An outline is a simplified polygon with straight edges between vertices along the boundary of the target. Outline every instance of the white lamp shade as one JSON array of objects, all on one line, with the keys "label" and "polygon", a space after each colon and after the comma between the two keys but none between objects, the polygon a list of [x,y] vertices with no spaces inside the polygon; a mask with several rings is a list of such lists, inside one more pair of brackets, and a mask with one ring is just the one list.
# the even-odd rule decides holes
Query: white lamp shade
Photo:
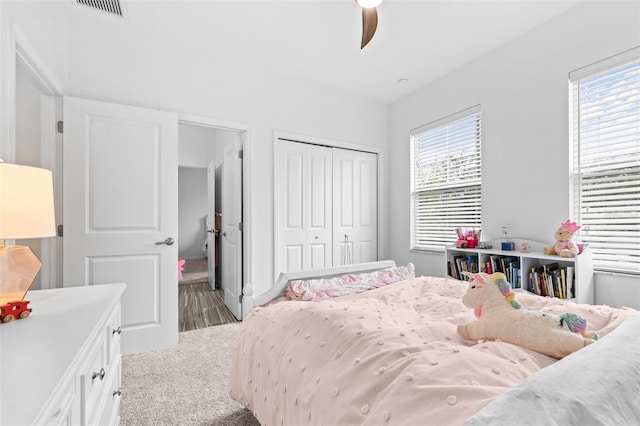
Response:
[{"label": "white lamp shade", "polygon": [[55,213],[54,209],[52,172],[44,169],[0,162],[0,239],[19,239],[38,238],[55,236]]}]

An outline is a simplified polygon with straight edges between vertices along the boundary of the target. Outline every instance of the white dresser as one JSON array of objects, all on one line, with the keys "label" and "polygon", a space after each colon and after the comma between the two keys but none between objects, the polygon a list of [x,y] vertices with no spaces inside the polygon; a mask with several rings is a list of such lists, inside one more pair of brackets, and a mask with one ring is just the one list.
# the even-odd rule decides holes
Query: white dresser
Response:
[{"label": "white dresser", "polygon": [[26,297],[33,311],[30,317],[0,325],[0,426],[45,425],[118,425],[120,416],[120,370],[121,299],[126,284],[106,284],[69,288],[35,291],[29,292]]}]

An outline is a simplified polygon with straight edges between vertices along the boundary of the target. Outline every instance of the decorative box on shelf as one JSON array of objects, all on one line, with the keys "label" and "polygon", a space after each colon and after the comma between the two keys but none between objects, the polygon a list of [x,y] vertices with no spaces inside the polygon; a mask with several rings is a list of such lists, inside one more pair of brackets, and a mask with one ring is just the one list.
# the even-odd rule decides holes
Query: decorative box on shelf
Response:
[{"label": "decorative box on shelf", "polygon": [[474,248],[477,246],[478,240],[476,239],[458,239],[455,244],[456,248]]}]

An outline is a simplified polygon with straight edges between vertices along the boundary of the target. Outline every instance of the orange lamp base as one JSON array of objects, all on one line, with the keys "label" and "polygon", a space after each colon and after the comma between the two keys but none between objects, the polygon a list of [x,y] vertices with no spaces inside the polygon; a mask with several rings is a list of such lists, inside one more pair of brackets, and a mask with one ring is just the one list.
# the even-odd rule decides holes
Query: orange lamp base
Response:
[{"label": "orange lamp base", "polygon": [[23,300],[41,268],[42,264],[38,258],[28,246],[8,246],[0,245],[0,322],[8,322],[14,319],[25,318],[29,316],[31,309],[26,307],[29,302]]}]

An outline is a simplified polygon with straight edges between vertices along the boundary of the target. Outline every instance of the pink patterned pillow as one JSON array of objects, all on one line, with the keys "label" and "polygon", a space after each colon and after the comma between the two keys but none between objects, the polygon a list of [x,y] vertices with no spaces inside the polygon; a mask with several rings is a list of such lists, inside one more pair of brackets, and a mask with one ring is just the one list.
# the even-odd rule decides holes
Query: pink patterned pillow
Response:
[{"label": "pink patterned pillow", "polygon": [[406,266],[402,266],[368,273],[354,274],[347,274],[333,277],[305,280],[295,280],[290,282],[285,291],[285,296],[292,300],[305,301],[319,301],[331,298],[360,293],[367,290],[384,286],[392,283],[410,278],[409,272]]}]

